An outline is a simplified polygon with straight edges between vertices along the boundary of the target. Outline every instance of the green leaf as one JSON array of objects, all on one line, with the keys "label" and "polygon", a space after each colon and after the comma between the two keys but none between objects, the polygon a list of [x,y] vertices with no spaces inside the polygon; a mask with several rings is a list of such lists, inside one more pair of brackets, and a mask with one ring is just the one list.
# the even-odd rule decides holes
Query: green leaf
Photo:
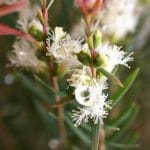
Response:
[{"label": "green leaf", "polygon": [[38,116],[40,120],[40,122],[41,120],[44,126],[44,129],[45,127],[48,131],[49,133],[50,131],[51,135],[55,135],[56,137],[57,133],[58,130],[57,129],[57,124],[56,117],[52,112],[48,113],[47,112],[42,106],[40,102],[36,99],[34,99],[33,102],[34,105],[33,105],[38,114]]},{"label": "green leaf", "polygon": [[74,126],[72,120],[71,121],[67,115],[66,113],[65,117],[65,121],[74,134],[76,134],[86,145],[90,146],[91,144],[91,142],[87,135],[78,127],[78,128]]},{"label": "green leaf", "polygon": [[92,145],[92,150],[98,150],[99,146],[100,130],[100,122],[96,123],[98,124],[93,124],[92,129],[93,129],[92,133],[93,131],[92,136],[92,144],[91,147]]},{"label": "green leaf", "polygon": [[25,87],[27,87],[28,91],[29,90],[35,95],[39,98],[45,101],[50,102],[51,102],[50,97],[43,92],[42,90],[37,88],[33,83],[33,81],[32,81],[24,75],[20,73],[17,73],[17,75]]},{"label": "green leaf", "polygon": [[36,75],[34,75],[34,76],[36,80],[37,82],[38,80],[38,84],[39,83],[53,93],[53,94],[58,95],[62,97],[66,95],[64,93],[60,91],[56,92],[55,91],[51,86],[46,83]]},{"label": "green leaf", "polygon": [[[120,131],[112,136],[109,140],[110,141],[117,141],[121,139],[130,127],[130,126],[133,122],[133,120],[134,120],[136,116],[139,111],[139,107],[135,106],[137,107],[134,107],[134,108],[126,117],[123,121],[124,122],[120,122],[123,123],[121,129],[120,127]],[[118,124],[120,123],[115,123]]]},{"label": "green leaf", "polygon": [[125,143],[129,144],[136,143],[138,141],[139,137],[140,136],[138,132],[134,133],[136,132],[134,130],[133,133],[128,135],[128,137],[126,137],[127,141],[126,139],[127,142]]},{"label": "green leaf", "polygon": [[124,96],[131,86],[135,80],[139,72],[139,68],[137,68],[137,69],[133,71],[130,75],[125,81],[123,84],[124,86],[124,88],[120,88],[112,97],[111,99],[113,99],[113,102],[112,107],[116,106],[120,101],[123,96]]},{"label": "green leaf", "polygon": [[117,77],[110,73],[106,70],[103,68],[99,68],[98,70],[104,75],[107,77],[109,78],[107,79],[109,79],[113,82],[122,87],[124,87],[124,85],[122,83]]},{"label": "green leaf", "polygon": [[[69,116],[71,115],[68,113],[64,115],[64,120],[65,122],[71,130],[77,137],[78,135],[78,139],[79,137],[86,145],[90,146],[91,144],[91,142],[89,138],[86,134],[87,133],[84,133],[81,129],[74,126],[72,120],[71,121]],[[49,112],[49,114],[48,112],[49,116],[56,120],[57,120],[57,118],[53,113]]]},{"label": "green leaf", "polygon": [[112,125],[117,127],[122,125],[123,124],[129,120],[127,119],[131,117],[134,110],[136,106],[136,105],[137,104],[133,103],[126,108],[128,109],[124,109],[126,110],[121,113],[120,114],[117,118],[113,120],[113,123],[111,123]]},{"label": "green leaf", "polygon": [[108,146],[111,147],[121,149],[125,149],[134,148],[138,148],[140,146],[137,144],[127,144],[113,143],[108,143]]}]

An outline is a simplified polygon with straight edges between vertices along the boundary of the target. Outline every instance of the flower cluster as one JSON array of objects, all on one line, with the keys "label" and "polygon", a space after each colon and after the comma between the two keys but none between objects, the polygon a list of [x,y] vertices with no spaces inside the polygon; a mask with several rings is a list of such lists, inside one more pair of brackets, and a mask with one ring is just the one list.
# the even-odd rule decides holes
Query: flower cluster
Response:
[{"label": "flower cluster", "polygon": [[[107,87],[107,86],[106,82],[97,82],[95,79],[94,83],[82,85],[76,85],[75,92],[75,96],[76,100],[79,104],[83,106],[84,107],[78,107],[78,109],[77,111],[73,111],[73,121],[75,121],[75,125],[76,127],[80,125],[82,121],[85,123],[86,123],[91,119],[95,122],[93,123],[98,123],[100,120],[100,123],[103,123],[103,118],[107,118],[106,117],[108,114],[107,109],[109,108],[110,110],[111,106],[110,108],[111,101],[106,101],[107,97],[107,95],[103,92]],[[92,81],[92,78],[91,79]]]},{"label": "flower cluster", "polygon": [[22,39],[19,39],[14,43],[13,48],[13,52],[10,56],[9,54],[9,59],[12,65],[16,66],[17,67],[24,67],[28,69],[30,68],[34,71],[38,72],[43,70],[44,67],[45,69],[45,63],[43,61],[39,60],[37,56],[36,55],[36,48],[28,42],[26,40]]},{"label": "flower cluster", "polygon": [[[67,80],[70,86],[74,87],[74,93],[76,101],[79,105],[78,110],[73,110],[73,115],[72,117],[76,127],[80,125],[82,122],[86,123],[91,119],[95,124],[99,122],[103,124],[103,119],[107,117],[108,113],[108,109],[111,109],[112,100],[107,100],[108,95],[107,92],[108,87],[107,80],[110,79],[119,85],[123,86],[122,85],[119,79],[112,74],[112,73],[116,66],[121,65],[125,66],[129,68],[128,63],[133,60],[132,53],[128,54],[122,50],[122,48],[115,45],[111,46],[108,42],[102,42],[102,37],[100,32],[96,27],[93,31],[93,19],[95,15],[101,8],[104,4],[105,0],[76,0],[76,2],[85,17],[88,29],[87,38],[85,40],[80,38],[74,39],[67,33],[63,31],[63,28],[57,26],[54,30],[49,30],[48,34],[47,17],[45,20],[47,10],[44,11],[45,4],[44,2],[39,13],[40,17],[36,17],[35,13],[31,14],[29,10],[27,11],[22,10],[20,13],[20,18],[18,22],[19,28],[23,30],[24,35],[31,38],[32,40],[36,41],[34,44],[24,40],[20,39],[16,41],[13,47],[13,53],[9,58],[12,65],[18,67],[22,66],[26,68],[29,68],[36,72],[41,72],[41,70],[47,66],[50,70],[54,70],[54,74],[59,76],[57,73],[60,66],[62,66],[66,73],[70,75]],[[116,25],[114,24],[121,20],[117,18],[119,17],[125,19],[129,18],[133,21],[133,14],[134,4],[127,2],[123,0],[119,1],[113,0],[107,4],[105,9],[101,13],[101,21],[102,29],[105,29],[104,24],[108,29],[101,32],[103,33],[107,31],[110,33],[114,32]],[[117,25],[117,29],[122,31],[115,31],[116,35],[121,37],[124,36],[126,31],[131,31],[131,27],[134,23],[129,22],[130,25],[121,21],[121,28],[119,23]],[[40,44],[45,48],[41,49],[45,52],[46,49],[46,55],[42,56],[41,61],[37,56]],[[46,57],[47,55],[50,62],[44,62],[48,59]],[[122,29],[122,23],[125,25],[124,29]],[[36,7],[34,12],[37,12]],[[54,69],[55,66],[59,68]],[[59,65],[54,65],[57,63]],[[31,7],[27,7],[31,9]],[[50,68],[52,65],[52,69]]]},{"label": "flower cluster", "polygon": [[101,20],[100,19],[101,29],[103,33],[104,34],[108,36],[112,36],[112,35],[119,39],[125,37],[128,32],[133,32],[137,23],[138,16],[137,9],[137,0],[111,0],[109,1],[108,1],[105,8],[100,12],[100,16]]},{"label": "flower cluster", "polygon": [[[20,12],[19,10],[19,17],[17,21],[17,26],[20,30],[23,36],[23,37],[18,37],[14,44],[13,45],[13,50],[12,54],[9,55],[9,60],[11,64],[12,65],[16,67],[23,67],[27,69],[31,69],[33,71],[37,73],[42,72],[47,68],[45,62],[37,57],[38,49],[40,48],[42,36],[39,41],[39,36],[41,36],[43,31],[43,27],[41,23],[36,15],[38,10],[40,10],[39,7],[36,6],[32,7],[28,1],[27,4]],[[24,37],[24,36],[29,37],[26,39],[22,38]],[[33,41],[37,42],[35,43],[37,44],[30,42]],[[31,39],[31,40],[32,41],[28,40],[28,38]],[[39,43],[36,41],[37,39],[39,42]],[[38,37],[36,37],[35,36],[36,34],[36,36],[38,35]],[[34,37],[37,38],[35,40]]]},{"label": "flower cluster", "polygon": [[49,34],[49,38],[47,40],[47,45],[48,45],[47,49],[48,51],[47,56],[52,56],[54,58],[54,62],[55,61],[69,69],[74,68],[76,66],[82,65],[81,64],[77,59],[76,55],[75,54],[79,52],[82,48],[81,46],[82,39],[79,39],[75,40],[71,39],[70,35],[65,33],[61,27],[56,27],[54,33],[52,30]]},{"label": "flower cluster", "polygon": [[131,58],[132,53],[128,55],[123,51],[122,52],[121,47],[114,46],[110,46],[107,42],[105,43],[101,43],[96,47],[94,51],[95,58],[93,62],[93,69],[97,71],[95,77],[92,76],[90,63],[92,63],[92,58],[90,50],[87,43],[83,41],[78,40],[74,40],[60,28],[56,27],[54,33],[50,35],[47,41],[49,46],[48,47],[48,51],[47,55],[51,56],[59,64],[69,62],[72,67],[69,71],[72,76],[67,80],[71,86],[73,86],[75,90],[74,91],[75,98],[77,102],[80,106],[77,111],[73,111],[73,115],[72,117],[75,122],[74,126],[79,126],[82,122],[87,123],[91,118],[94,123],[103,122],[103,118],[105,118],[108,114],[107,110],[111,108],[110,104],[113,101],[107,101],[107,94],[105,94],[105,90],[108,88],[107,81],[107,76],[100,72],[100,76],[98,70],[102,68],[106,71],[111,74],[111,73],[117,65],[123,65],[129,67],[127,63],[133,60],[132,56]]}]

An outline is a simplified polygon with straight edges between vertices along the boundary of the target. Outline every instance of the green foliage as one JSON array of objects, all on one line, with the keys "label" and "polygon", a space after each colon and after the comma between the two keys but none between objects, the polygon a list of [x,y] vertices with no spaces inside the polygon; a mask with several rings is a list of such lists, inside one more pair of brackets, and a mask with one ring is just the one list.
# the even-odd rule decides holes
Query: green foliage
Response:
[{"label": "green foliage", "polygon": [[124,86],[124,88],[117,89],[119,90],[113,95],[111,99],[113,99],[113,107],[117,105],[120,101],[121,99],[126,93],[132,85],[136,78],[139,72],[139,68],[138,68],[134,71],[132,71],[134,72],[130,74],[128,78],[127,78],[123,84]]},{"label": "green foliage", "polygon": [[[106,133],[112,133],[107,138],[107,145],[108,149],[122,149],[129,148],[131,149],[136,147],[139,145],[133,144],[132,143],[132,142],[123,143],[123,141],[126,141],[126,139],[122,140],[125,136],[133,122],[139,110],[138,106],[133,102],[130,102],[126,108],[116,117],[112,120],[110,117],[111,121],[107,120],[105,128],[106,129]],[[33,82],[28,78],[26,77],[22,74],[17,74],[17,75],[21,80],[22,82],[27,88],[29,90],[38,98],[42,100],[50,100],[50,95],[54,95],[59,94],[60,96],[64,96],[64,93],[60,92],[55,93],[55,92],[52,87],[43,81],[36,75],[35,76],[35,81],[41,86],[45,89],[50,92],[48,95],[42,90],[30,83]],[[68,114],[68,113],[65,113],[65,121],[68,128],[74,135],[88,146],[90,147],[91,139],[90,135],[91,131],[91,126],[93,126],[93,124],[85,125],[81,128],[75,128],[73,124],[72,120]],[[130,88],[133,83],[138,75],[139,69],[137,69],[131,73],[124,83],[124,88],[120,87],[116,93],[112,96],[113,102],[113,107],[115,107],[119,104],[121,99]],[[44,121],[47,125],[51,122],[51,125],[56,122],[56,116],[53,112],[49,112],[49,118],[46,114],[46,111],[40,106],[41,104],[35,105],[39,106],[37,108],[40,113],[45,121]],[[97,134],[92,137],[95,138],[94,143],[91,145],[95,145],[97,148],[98,135],[98,131],[99,129],[97,124],[94,129],[95,129],[95,134]],[[52,104],[53,101],[47,101]],[[133,141],[130,139],[128,138],[128,141]],[[73,107],[72,104],[70,104],[70,107]],[[119,130],[116,128],[120,128],[120,131],[116,131]],[[109,125],[108,127],[107,125],[107,121]],[[54,122],[52,121],[50,120],[55,120]],[[47,116],[45,119],[45,115]],[[67,112],[67,108],[66,111]]]}]

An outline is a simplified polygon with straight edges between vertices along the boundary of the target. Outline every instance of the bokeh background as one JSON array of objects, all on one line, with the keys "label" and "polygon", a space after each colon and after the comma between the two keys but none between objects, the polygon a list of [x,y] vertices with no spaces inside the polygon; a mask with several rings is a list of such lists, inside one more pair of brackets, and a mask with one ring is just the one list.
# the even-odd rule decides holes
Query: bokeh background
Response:
[{"label": "bokeh background", "polygon": [[[34,94],[22,83],[18,77],[14,75],[17,69],[9,67],[8,56],[12,49],[12,45],[15,39],[15,36],[0,36],[0,150],[49,150],[48,143],[50,137],[50,133],[55,129],[51,124],[45,111],[41,110],[39,113],[39,106],[34,103],[33,99],[35,99]],[[128,36],[122,41],[125,47],[129,48],[134,51],[135,60],[131,68],[140,67],[140,72],[137,78],[132,87],[126,95],[124,100],[128,99],[128,98],[136,102],[139,106],[140,110],[134,122],[134,128],[139,136],[138,142],[140,147],[135,149],[142,150],[150,150],[150,91],[149,93],[150,85],[150,20],[150,2],[145,0],[141,0],[140,3],[141,8],[141,13],[136,30],[134,34]],[[74,26],[79,23],[79,13],[75,7],[72,0],[55,0],[54,4],[49,12],[50,16],[49,21],[51,27],[59,26],[63,26],[66,31],[70,32]],[[18,17],[18,13],[14,13],[0,18],[0,23],[6,23],[12,27],[16,27],[16,21]],[[35,2],[34,0],[30,1],[34,4]],[[123,75],[128,73],[123,71]]]}]

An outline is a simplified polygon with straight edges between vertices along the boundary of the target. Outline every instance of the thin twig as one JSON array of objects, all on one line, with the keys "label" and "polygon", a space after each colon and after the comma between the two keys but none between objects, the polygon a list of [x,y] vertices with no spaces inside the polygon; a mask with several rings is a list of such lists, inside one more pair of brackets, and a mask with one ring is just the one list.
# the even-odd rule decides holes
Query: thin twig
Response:
[{"label": "thin twig", "polygon": [[90,150],[98,150],[99,146],[99,141],[100,135],[99,137],[100,129],[100,122],[98,122],[98,123],[93,125],[92,136],[92,149]]},{"label": "thin twig", "polygon": [[99,135],[100,133],[99,146],[99,150],[106,150],[105,141],[105,131],[102,125],[100,128],[100,132]]},{"label": "thin twig", "polygon": [[[92,130],[93,128],[92,133],[92,148],[90,149],[95,150],[105,150],[105,131],[103,127],[101,127],[100,121],[96,124],[94,124]],[[95,78],[96,78],[96,68],[94,68],[94,60],[96,55],[95,54],[95,49],[93,44],[93,35],[96,29],[95,28],[93,32],[92,29],[92,21],[90,17],[90,21],[87,15],[86,17],[84,14],[84,19],[87,26],[87,36],[88,40],[90,40],[88,44],[89,44],[89,48],[91,52],[91,65],[90,65],[92,77]],[[90,39],[91,37],[92,39]]]},{"label": "thin twig", "polygon": [[[65,107],[61,106],[57,108],[58,116],[58,120],[59,132],[61,140],[61,144],[62,148],[67,149],[68,144],[67,141],[67,135],[65,130],[64,117],[64,108]],[[45,38],[45,47],[47,47],[46,39],[48,35],[48,29],[47,31],[48,21],[48,17],[47,4],[47,0],[43,0],[42,11],[43,18],[44,22],[43,23],[43,27]],[[51,62],[49,62],[50,73],[51,71],[52,73],[52,78],[51,76],[52,82],[52,84],[54,89],[56,93],[60,91],[59,90],[58,78],[55,74],[54,72],[55,72],[54,64]],[[56,95],[55,97],[56,103],[60,103],[61,99],[59,95]]]},{"label": "thin twig", "polygon": [[[61,104],[58,108],[57,106],[58,116],[59,131],[61,139],[61,143],[63,147],[62,149],[64,148],[65,150],[68,146],[67,135],[66,133],[64,121],[64,108]],[[60,91],[59,90],[58,80],[57,76],[53,76],[52,78],[53,86],[56,92]],[[56,102],[56,103],[60,103],[61,99],[59,95],[57,95],[55,96]]]}]

